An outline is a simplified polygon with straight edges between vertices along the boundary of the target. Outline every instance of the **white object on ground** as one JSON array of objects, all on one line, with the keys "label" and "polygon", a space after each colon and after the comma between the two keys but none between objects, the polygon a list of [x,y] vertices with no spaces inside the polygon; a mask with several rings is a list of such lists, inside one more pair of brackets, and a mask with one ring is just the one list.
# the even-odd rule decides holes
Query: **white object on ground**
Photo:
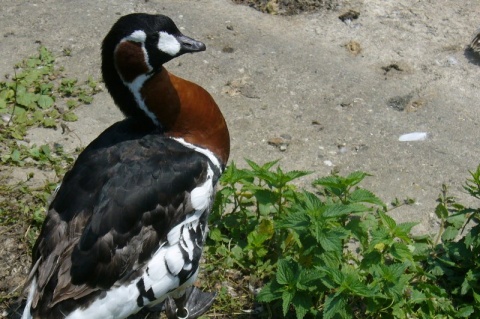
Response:
[{"label": "white object on ground", "polygon": [[426,133],[428,132],[414,132],[412,133],[404,134],[399,137],[399,141],[403,142],[414,141],[421,141],[426,140],[428,134]]}]

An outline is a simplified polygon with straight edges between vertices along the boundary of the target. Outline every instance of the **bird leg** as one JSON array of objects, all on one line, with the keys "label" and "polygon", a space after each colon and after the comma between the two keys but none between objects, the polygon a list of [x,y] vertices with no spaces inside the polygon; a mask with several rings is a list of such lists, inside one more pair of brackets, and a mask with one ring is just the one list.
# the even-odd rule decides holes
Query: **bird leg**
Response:
[{"label": "bird leg", "polygon": [[207,311],[211,306],[216,296],[216,293],[204,292],[194,286],[187,288],[182,296],[176,298],[168,297],[165,303],[165,307],[166,315],[168,319],[195,319],[199,317]]}]

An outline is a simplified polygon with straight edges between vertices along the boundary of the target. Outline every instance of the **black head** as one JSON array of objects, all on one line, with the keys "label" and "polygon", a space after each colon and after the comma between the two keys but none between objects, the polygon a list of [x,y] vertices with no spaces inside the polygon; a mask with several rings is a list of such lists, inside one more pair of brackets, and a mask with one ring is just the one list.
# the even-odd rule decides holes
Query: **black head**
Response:
[{"label": "black head", "polygon": [[[113,26],[103,41],[102,52],[102,72],[106,86],[116,103],[126,116],[139,116],[146,115],[137,107],[131,107],[136,104],[134,96],[125,87],[126,83],[138,76],[154,73],[160,70],[163,64],[183,54],[203,51],[207,48],[203,43],[183,35],[172,20],[168,17],[163,15],[153,15],[141,13],[135,13],[121,17]],[[119,58],[121,48],[128,50]],[[126,43],[134,45],[121,46]]]}]

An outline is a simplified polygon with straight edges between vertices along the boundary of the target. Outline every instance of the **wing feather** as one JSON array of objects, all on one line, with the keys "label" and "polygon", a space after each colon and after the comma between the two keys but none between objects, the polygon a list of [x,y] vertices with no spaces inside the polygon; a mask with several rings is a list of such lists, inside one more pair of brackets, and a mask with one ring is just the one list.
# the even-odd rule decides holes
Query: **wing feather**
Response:
[{"label": "wing feather", "polygon": [[[171,230],[188,216],[194,213],[191,195],[192,190],[212,179],[212,174],[207,157],[150,129],[132,136],[131,126],[139,124],[126,120],[112,126],[86,148],[65,178],[52,203],[41,233],[34,248],[34,261],[41,259],[37,272],[37,290],[32,307],[51,308],[68,299],[78,299],[102,289],[107,289],[114,284],[130,278],[141,265],[145,263],[172,234]],[[195,205],[206,206],[200,194],[194,198]],[[182,265],[171,261],[167,267],[180,271]],[[52,293],[47,293],[47,287],[56,287]]]}]

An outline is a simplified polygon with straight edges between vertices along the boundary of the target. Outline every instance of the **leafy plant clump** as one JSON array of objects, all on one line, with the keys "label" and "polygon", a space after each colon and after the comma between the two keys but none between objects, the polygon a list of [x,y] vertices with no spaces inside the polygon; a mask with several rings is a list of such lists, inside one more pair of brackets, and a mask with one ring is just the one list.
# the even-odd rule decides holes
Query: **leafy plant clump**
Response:
[{"label": "leafy plant clump", "polygon": [[[60,179],[73,162],[78,150],[66,152],[61,144],[32,145],[26,138],[29,128],[42,127],[49,129],[62,129],[62,133],[70,133],[67,123],[78,120],[74,111],[78,106],[91,103],[94,95],[100,91],[97,82],[90,77],[85,83],[80,83],[75,79],[66,77],[62,68],[56,66],[54,57],[48,49],[42,46],[35,55],[26,59],[15,66],[13,75],[5,75],[5,81],[0,81],[0,233],[12,239],[15,244],[8,247],[24,247],[24,249],[16,248],[27,253],[35,241],[44,219],[49,200]],[[10,275],[4,279],[0,288],[0,312],[21,294],[19,287],[9,287],[7,283],[14,277],[18,277],[19,264],[13,265],[7,264],[4,260],[11,260],[5,256],[13,252],[9,250],[1,257],[5,270],[1,273]],[[40,179],[34,175],[40,172],[49,177]],[[28,260],[27,256],[17,255],[18,260]]]},{"label": "leafy plant clump", "polygon": [[[442,191],[436,211],[441,223],[440,233],[433,235],[415,236],[410,233],[416,223],[396,223],[388,214],[386,206],[376,195],[358,186],[368,173],[354,172],[345,177],[334,175],[314,180],[315,193],[297,189],[289,183],[309,172],[283,172],[280,168],[272,169],[277,162],[270,162],[261,166],[247,160],[251,169],[238,169],[234,164],[230,165],[222,178],[223,188],[219,191],[211,220],[210,243],[207,253],[207,271],[225,286],[247,285],[262,288],[255,300],[264,304],[268,311],[261,312],[260,316],[274,318],[467,318],[480,315],[479,281],[480,273],[478,209],[464,207],[447,194],[446,186]],[[480,165],[464,186],[473,197],[480,199]],[[234,311],[224,304],[219,304],[219,311]],[[234,270],[241,274],[233,278],[227,275]],[[463,236],[465,229],[472,221],[474,226]],[[238,278],[249,278],[246,283]],[[255,289],[250,289],[250,295],[255,294]],[[228,294],[221,290],[223,298]]]},{"label": "leafy plant clump", "polygon": [[5,81],[0,82],[0,141],[2,150],[1,163],[10,166],[24,166],[36,162],[44,165],[45,163],[54,164],[58,175],[62,175],[64,171],[59,164],[64,161],[67,165],[71,163],[71,159],[63,151],[61,145],[57,145],[52,149],[50,145],[30,146],[18,141],[24,141],[28,129],[32,127],[42,127],[56,129],[60,127],[64,130],[68,129],[66,123],[76,121],[77,117],[73,111],[78,105],[91,103],[94,95],[99,92],[99,86],[91,77],[83,84],[79,84],[76,79],[64,77],[62,68],[55,68],[55,60],[51,52],[46,48],[41,46],[37,55],[26,59],[15,66],[13,76]]},{"label": "leafy plant clump", "polygon": [[[5,227],[3,232],[18,224],[22,224],[26,230],[27,243],[32,244],[43,220],[48,201],[57,183],[74,160],[74,153],[67,153],[60,144],[31,145],[25,140],[28,129],[33,127],[58,128],[67,129],[66,123],[77,120],[74,110],[78,105],[91,103],[94,95],[99,92],[99,86],[91,77],[83,84],[78,84],[78,80],[65,77],[63,68],[56,67],[54,57],[48,49],[42,46],[36,55],[26,59],[14,66],[14,76],[6,76],[6,80],[0,82],[0,147],[1,151],[0,162],[2,166],[0,173],[0,226]],[[34,172],[25,172],[27,179],[17,182],[11,182],[10,178],[13,168],[34,168],[38,170],[47,172],[52,171],[56,174],[56,179],[45,181],[39,184],[34,182]]]}]

